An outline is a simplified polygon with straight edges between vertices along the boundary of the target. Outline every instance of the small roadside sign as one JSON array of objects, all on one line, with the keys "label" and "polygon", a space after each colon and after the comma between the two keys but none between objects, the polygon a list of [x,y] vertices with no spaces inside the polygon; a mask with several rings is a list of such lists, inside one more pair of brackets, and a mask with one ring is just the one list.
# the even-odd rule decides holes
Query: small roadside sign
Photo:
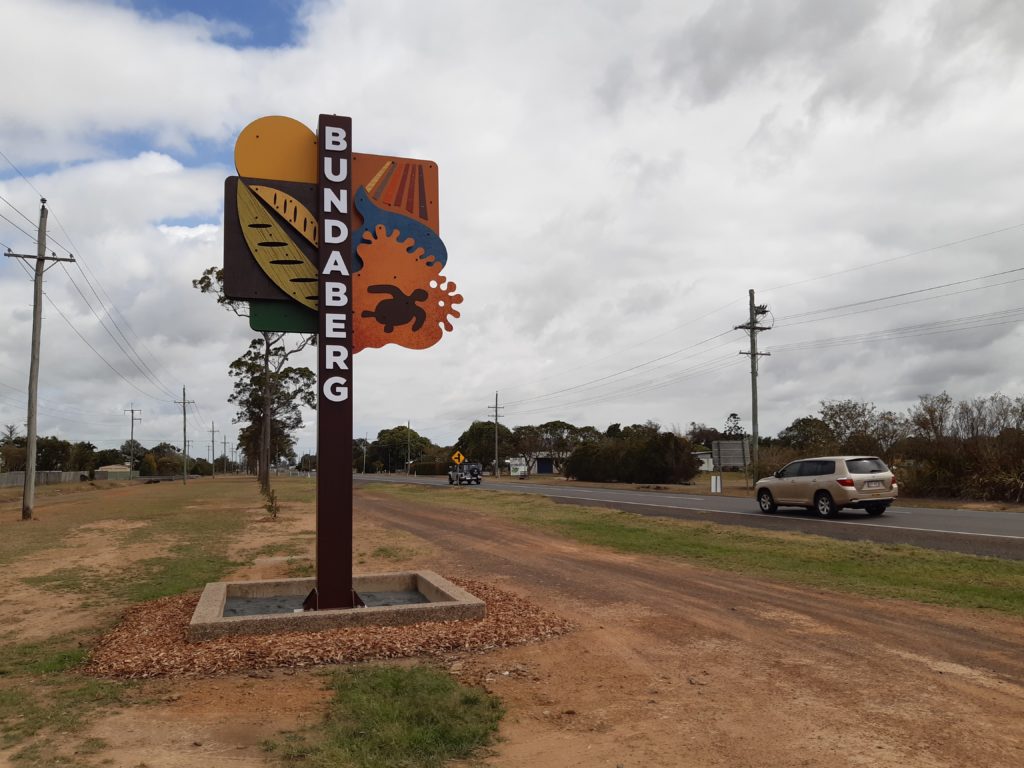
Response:
[{"label": "small roadside sign", "polygon": [[451,458],[455,463],[457,465],[461,465],[465,461],[465,457],[460,451],[456,450],[452,455]]}]

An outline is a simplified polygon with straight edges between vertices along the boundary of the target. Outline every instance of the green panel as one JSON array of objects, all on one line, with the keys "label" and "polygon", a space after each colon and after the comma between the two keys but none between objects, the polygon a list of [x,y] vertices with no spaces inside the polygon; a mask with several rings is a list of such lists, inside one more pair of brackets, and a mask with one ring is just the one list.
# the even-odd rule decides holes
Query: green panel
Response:
[{"label": "green panel", "polygon": [[249,300],[250,315],[249,319],[251,328],[256,331],[285,332],[291,332],[307,334],[315,334],[318,330],[318,320],[317,313],[296,302],[290,301],[260,300]]}]

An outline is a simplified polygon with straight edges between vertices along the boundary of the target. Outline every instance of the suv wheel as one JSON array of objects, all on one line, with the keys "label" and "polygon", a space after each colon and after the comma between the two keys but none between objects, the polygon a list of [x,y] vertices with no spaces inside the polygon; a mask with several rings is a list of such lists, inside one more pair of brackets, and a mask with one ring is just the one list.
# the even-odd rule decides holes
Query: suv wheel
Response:
[{"label": "suv wheel", "polygon": [[835,516],[838,510],[832,496],[828,493],[823,491],[816,494],[814,501],[814,508],[821,517],[830,518]]},{"label": "suv wheel", "polygon": [[866,511],[869,516],[880,516],[886,511],[887,505],[882,503],[872,503],[874,504],[869,504],[865,507]]},{"label": "suv wheel", "polygon": [[758,494],[757,499],[761,511],[766,514],[771,514],[776,512],[778,508],[772,496],[771,492],[766,489],[762,489]]}]

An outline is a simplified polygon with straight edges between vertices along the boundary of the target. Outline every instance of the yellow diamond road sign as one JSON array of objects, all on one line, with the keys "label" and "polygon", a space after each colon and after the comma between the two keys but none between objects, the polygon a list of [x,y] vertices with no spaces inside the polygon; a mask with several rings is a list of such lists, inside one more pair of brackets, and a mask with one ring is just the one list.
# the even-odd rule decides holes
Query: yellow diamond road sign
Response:
[{"label": "yellow diamond road sign", "polygon": [[458,465],[461,465],[465,460],[465,458],[461,452],[457,450],[451,457],[454,462]]}]

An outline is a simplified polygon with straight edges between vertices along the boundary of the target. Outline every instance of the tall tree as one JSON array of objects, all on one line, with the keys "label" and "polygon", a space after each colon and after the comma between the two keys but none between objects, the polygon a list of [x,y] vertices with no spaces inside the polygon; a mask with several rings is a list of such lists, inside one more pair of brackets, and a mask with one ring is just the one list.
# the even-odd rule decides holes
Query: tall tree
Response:
[{"label": "tall tree", "polygon": [[724,432],[724,436],[733,440],[744,438],[746,434],[741,422],[740,416],[736,413],[730,413],[726,421]]},{"label": "tall tree", "polygon": [[[280,452],[280,440],[277,453],[274,449],[275,424],[273,414],[276,409],[273,403],[275,377],[279,376],[289,357],[315,342],[315,336],[304,336],[290,347],[284,341],[287,334],[275,332],[261,332],[261,339],[250,344],[250,349],[240,360],[252,355],[254,344],[262,344],[260,349],[262,369],[258,372],[260,388],[256,393],[262,402],[257,410],[262,420],[258,428],[250,422],[246,439],[240,434],[238,447],[245,451],[247,458],[258,457],[258,479],[262,492],[270,491],[269,470],[273,454],[284,455],[288,452]],[[227,298],[223,289],[223,269],[209,266],[198,279],[192,281],[193,287],[204,293],[213,295],[221,306],[240,317],[248,317],[248,303]],[[259,441],[257,450],[253,451],[248,442],[254,435]],[[308,368],[304,368],[312,378],[312,386],[315,387],[315,376]],[[315,396],[311,393],[310,397],[315,405]]]},{"label": "tall tree", "polygon": [[261,488],[269,490],[269,466],[280,457],[294,458],[294,439],[291,434],[303,425],[300,405],[315,408],[315,374],[306,367],[293,367],[286,364],[289,356],[298,350],[289,350],[283,344],[266,348],[265,339],[253,339],[247,352],[230,364],[229,375],[236,380],[229,401],[238,407],[234,423],[244,425],[240,432],[239,445],[248,456],[259,455],[258,468]]},{"label": "tall tree", "polygon": [[688,430],[686,435],[691,442],[705,447],[710,450],[713,442],[722,440],[724,436],[722,432],[716,428],[710,427],[703,423],[690,422]]},{"label": "tall tree", "polygon": [[0,471],[8,472],[13,471],[24,471],[26,461],[25,438],[18,435],[17,425],[7,423],[0,434]]},{"label": "tall tree", "polygon": [[[381,430],[371,447],[370,453],[373,457],[371,463],[378,461],[383,465],[387,466],[389,471],[399,467],[405,467],[407,458],[413,461],[433,453],[434,446],[429,439],[420,435],[406,425],[400,425],[389,429]],[[359,458],[361,466],[361,450]]]},{"label": "tall tree", "polygon": [[120,448],[123,458],[123,463],[128,464],[132,462],[132,457],[134,457],[134,462],[130,469],[137,470],[143,457],[148,451],[138,440],[131,439],[124,441]]},{"label": "tall tree", "polygon": [[38,438],[37,445],[37,471],[61,471],[68,468],[71,451],[71,444],[67,441],[54,436],[47,436]]},{"label": "tall tree", "polygon": [[563,421],[556,420],[542,424],[537,427],[544,445],[544,449],[554,461],[556,471],[561,472],[564,463],[579,443],[579,429],[573,425]]},{"label": "tall tree", "polygon": [[834,438],[837,450],[849,452],[877,452],[877,442],[874,438],[874,429],[878,418],[876,406],[872,403],[849,399],[841,400],[821,401],[820,420],[825,423]]},{"label": "tall tree", "polygon": [[96,446],[91,443],[82,441],[74,443],[71,447],[68,465],[68,470],[79,471],[90,471],[96,469]]},{"label": "tall tree", "polygon": [[909,417],[918,435],[935,442],[941,442],[950,432],[954,409],[953,399],[944,391],[938,395],[920,395],[918,404],[910,410]]},{"label": "tall tree", "polygon": [[[459,437],[454,447],[461,451],[470,460],[482,463],[485,467],[493,464],[495,451],[495,425],[493,421],[482,421],[476,420]],[[498,444],[499,462],[509,455],[512,432],[505,425],[498,423]]]},{"label": "tall tree", "polygon": [[522,458],[526,464],[527,474],[531,473],[539,455],[545,451],[544,439],[539,429],[535,426],[524,425],[513,429],[511,439],[512,454]]},{"label": "tall tree", "polygon": [[790,425],[778,433],[778,440],[781,445],[798,450],[803,453],[824,453],[831,449],[834,437],[829,427],[822,419],[810,416],[796,418]]},{"label": "tall tree", "polygon": [[116,449],[104,449],[96,453],[95,460],[97,468],[116,465],[124,463],[124,459],[120,451]]}]

